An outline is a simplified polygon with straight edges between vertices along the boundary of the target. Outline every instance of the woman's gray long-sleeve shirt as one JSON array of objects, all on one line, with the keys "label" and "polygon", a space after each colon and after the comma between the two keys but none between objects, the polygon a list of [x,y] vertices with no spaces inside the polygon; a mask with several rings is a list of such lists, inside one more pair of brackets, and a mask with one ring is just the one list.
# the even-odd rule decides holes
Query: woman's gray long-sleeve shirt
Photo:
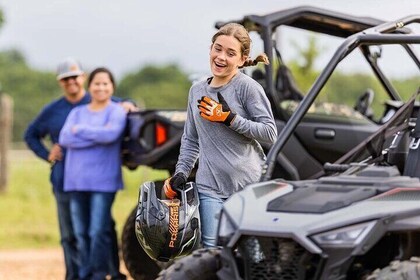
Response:
[{"label": "woman's gray long-sleeve shirt", "polygon": [[[250,184],[259,181],[265,159],[265,155],[260,143],[272,144],[278,135],[270,104],[262,87],[250,77],[239,71],[229,83],[221,87],[210,87],[207,81],[198,82],[191,87],[189,94],[187,114],[187,118],[181,143],[180,153],[176,167],[176,173],[180,172],[188,177],[198,158],[199,164],[196,176],[196,184],[200,193],[221,198],[226,198]],[[229,127],[222,123],[212,122],[200,117],[197,100],[206,95],[218,102],[217,92],[221,93],[232,111],[237,114]]]}]

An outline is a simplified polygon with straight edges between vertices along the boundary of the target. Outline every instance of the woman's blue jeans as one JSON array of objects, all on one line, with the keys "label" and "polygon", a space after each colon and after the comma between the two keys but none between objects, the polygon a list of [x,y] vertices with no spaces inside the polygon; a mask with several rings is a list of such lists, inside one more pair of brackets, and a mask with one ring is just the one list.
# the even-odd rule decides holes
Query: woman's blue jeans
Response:
[{"label": "woman's blue jeans", "polygon": [[111,227],[111,208],[115,197],[115,193],[99,192],[79,192],[71,192],[70,206],[72,219],[78,247],[80,259],[79,276],[80,279],[99,279],[104,280],[109,270],[109,261],[111,254],[111,240],[109,230]]},{"label": "woman's blue jeans", "polygon": [[221,212],[223,206],[224,200],[220,198],[212,197],[201,193],[199,194],[200,204],[199,209],[200,213],[201,227],[201,236],[203,247],[215,247],[216,245],[217,232],[220,212]]}]

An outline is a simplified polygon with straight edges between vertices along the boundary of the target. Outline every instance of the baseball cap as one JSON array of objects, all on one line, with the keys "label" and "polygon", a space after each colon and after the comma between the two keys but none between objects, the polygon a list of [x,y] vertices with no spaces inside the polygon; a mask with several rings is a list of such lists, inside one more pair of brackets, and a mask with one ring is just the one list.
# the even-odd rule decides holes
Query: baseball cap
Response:
[{"label": "baseball cap", "polygon": [[76,59],[69,57],[64,60],[58,65],[57,70],[57,80],[60,80],[64,78],[74,76],[78,76],[84,74],[84,72],[81,66],[81,65]]}]

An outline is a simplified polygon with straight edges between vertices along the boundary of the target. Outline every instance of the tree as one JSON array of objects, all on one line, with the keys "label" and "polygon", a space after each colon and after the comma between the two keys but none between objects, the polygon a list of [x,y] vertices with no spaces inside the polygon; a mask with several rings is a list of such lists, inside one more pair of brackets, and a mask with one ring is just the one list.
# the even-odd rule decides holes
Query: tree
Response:
[{"label": "tree", "polygon": [[4,17],[3,12],[0,8],[0,30],[1,28],[2,27],[4,22]]},{"label": "tree", "polygon": [[[372,105],[374,116],[377,120],[382,115],[384,108],[384,102],[390,98],[383,87],[370,71],[361,71],[354,73],[345,72],[337,68],[332,75],[323,88],[320,94],[317,98],[316,102],[325,102],[341,104],[345,104],[350,107],[354,107],[359,97],[369,89],[373,90],[375,94],[374,101]],[[320,74],[320,70],[315,69],[315,63],[324,48],[320,47],[315,36],[309,36],[306,45],[301,46],[294,42],[291,42],[298,51],[298,56],[287,63],[293,74],[297,84],[304,94],[308,91]],[[412,77],[390,79],[393,85],[402,96],[403,99],[406,99],[418,89],[419,80],[417,76],[410,76]]]},{"label": "tree", "polygon": [[315,36],[309,36],[304,48],[294,41],[290,42],[298,52],[297,58],[289,62],[288,65],[294,75],[297,83],[302,91],[302,92],[306,93],[317,77],[321,71],[315,69],[315,63],[324,48],[320,46]]},{"label": "tree", "polygon": [[14,110],[13,141],[22,141],[23,134],[30,121],[37,115],[43,106],[44,106],[54,98],[60,97],[60,90],[58,86],[53,72],[38,71],[30,68],[26,63],[24,55],[19,50],[7,50],[0,53],[0,81],[2,86],[2,90],[13,98],[14,102]]},{"label": "tree", "polygon": [[309,36],[308,38],[308,42],[307,47],[303,48],[298,44],[296,42],[292,42],[293,46],[298,50],[298,56],[302,58],[302,62],[300,66],[300,70],[303,74],[307,74],[312,72],[316,69],[314,69],[316,59],[318,58],[320,54],[323,50],[318,44],[318,42],[315,36]]},{"label": "tree", "polygon": [[148,65],[140,69],[138,72],[126,75],[120,83],[117,89],[117,94],[120,96],[130,98],[137,102],[141,107],[152,108],[161,108],[184,109],[186,108],[188,94],[191,83],[188,79],[188,77],[177,65],[172,64],[164,66],[158,66]]}]

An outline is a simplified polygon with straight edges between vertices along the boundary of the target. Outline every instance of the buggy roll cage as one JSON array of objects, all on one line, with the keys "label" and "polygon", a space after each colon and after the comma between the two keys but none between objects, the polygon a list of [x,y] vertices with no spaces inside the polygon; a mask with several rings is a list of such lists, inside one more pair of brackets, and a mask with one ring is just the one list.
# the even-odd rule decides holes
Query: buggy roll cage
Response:
[{"label": "buggy roll cage", "polygon": [[[275,166],[277,156],[283,148],[294,131],[325,84],[340,61],[358,47],[367,49],[367,46],[381,44],[385,45],[394,44],[402,45],[404,47],[420,70],[420,62],[413,49],[409,44],[420,44],[420,35],[409,32],[401,31],[406,25],[413,23],[420,23],[420,15],[413,15],[394,21],[383,23],[377,26],[369,28],[348,37],[338,48],[329,62],[318,77],[310,89],[308,93],[299,104],[295,111],[287,122],[277,140],[268,153],[266,163],[264,167],[260,181],[265,181],[270,180]],[[382,73],[377,66],[372,68],[376,74],[379,72]],[[399,99],[398,94],[392,94],[392,90],[390,95],[395,99]],[[387,83],[383,83],[384,87],[389,89]],[[376,75],[381,80],[382,76]],[[374,61],[369,61],[374,64]]]},{"label": "buggy roll cage", "polygon": [[[323,34],[344,38],[348,37],[366,30],[372,33],[379,32],[372,28],[385,24],[383,32],[389,33],[393,32],[397,33],[410,34],[411,30],[402,26],[398,29],[394,29],[387,25],[385,21],[369,17],[359,17],[320,8],[309,6],[301,6],[263,15],[248,15],[239,20],[234,20],[223,22],[216,22],[215,27],[219,29],[225,24],[233,22],[242,24],[248,31],[254,31],[258,33],[263,41],[264,45],[264,52],[268,55],[269,61],[273,61],[273,51],[275,48],[273,37],[276,28],[282,25],[312,31]],[[265,65],[265,74],[266,93],[272,102],[273,113],[281,119],[283,115],[280,108],[281,97],[276,90],[275,83],[273,75],[274,71],[273,64]],[[380,69],[376,62],[376,58],[370,54],[369,49],[362,44],[361,49],[370,66],[392,100],[401,100],[397,92]],[[407,50],[412,58],[418,64],[419,62],[413,51],[409,47]]]}]

